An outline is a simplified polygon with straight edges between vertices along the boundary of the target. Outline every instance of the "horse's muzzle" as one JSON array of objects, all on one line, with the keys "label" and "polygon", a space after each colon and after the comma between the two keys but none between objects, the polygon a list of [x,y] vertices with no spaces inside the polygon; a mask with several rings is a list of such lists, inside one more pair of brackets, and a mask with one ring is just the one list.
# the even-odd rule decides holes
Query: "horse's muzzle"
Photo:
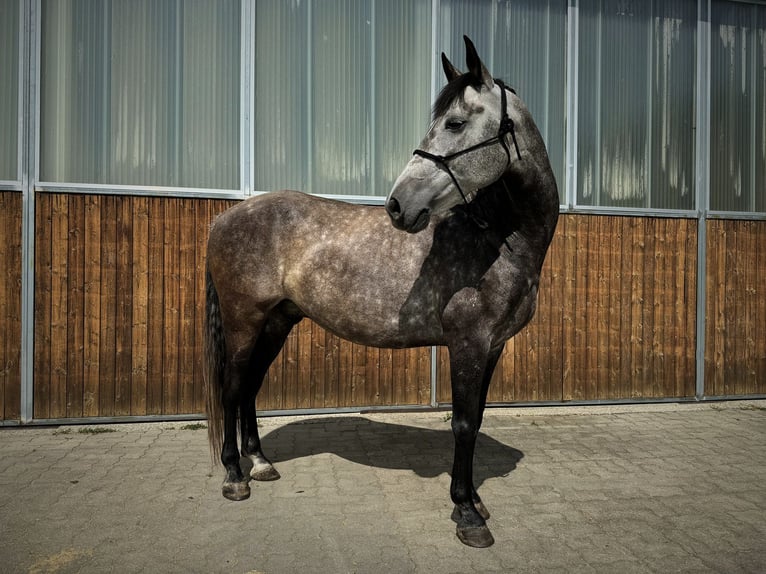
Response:
[{"label": "horse's muzzle", "polygon": [[431,211],[428,207],[421,209],[413,218],[409,213],[402,209],[401,205],[397,199],[390,196],[385,205],[388,214],[391,219],[393,225],[398,229],[406,231],[410,233],[416,233],[424,229],[428,224],[430,217]]}]

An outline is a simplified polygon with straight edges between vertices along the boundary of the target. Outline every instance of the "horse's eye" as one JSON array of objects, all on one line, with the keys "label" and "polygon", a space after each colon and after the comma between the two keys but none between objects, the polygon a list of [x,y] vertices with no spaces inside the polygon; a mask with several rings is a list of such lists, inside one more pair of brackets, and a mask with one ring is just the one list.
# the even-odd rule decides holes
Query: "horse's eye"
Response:
[{"label": "horse's eye", "polygon": [[461,130],[466,123],[466,120],[456,119],[451,119],[446,121],[445,126],[447,130],[456,132]]}]

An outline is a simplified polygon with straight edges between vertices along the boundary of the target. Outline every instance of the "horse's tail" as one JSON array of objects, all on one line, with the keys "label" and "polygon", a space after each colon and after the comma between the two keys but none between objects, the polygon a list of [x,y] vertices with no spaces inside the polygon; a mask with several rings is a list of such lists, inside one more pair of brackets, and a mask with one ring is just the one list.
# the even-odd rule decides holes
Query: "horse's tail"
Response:
[{"label": "horse's tail", "polygon": [[225,353],[225,342],[223,334],[222,323],[218,294],[209,271],[206,269],[205,281],[206,295],[204,329],[204,359],[205,365],[204,372],[206,392],[206,405],[208,424],[208,435],[211,452],[214,461],[219,461],[223,442],[223,396]]}]

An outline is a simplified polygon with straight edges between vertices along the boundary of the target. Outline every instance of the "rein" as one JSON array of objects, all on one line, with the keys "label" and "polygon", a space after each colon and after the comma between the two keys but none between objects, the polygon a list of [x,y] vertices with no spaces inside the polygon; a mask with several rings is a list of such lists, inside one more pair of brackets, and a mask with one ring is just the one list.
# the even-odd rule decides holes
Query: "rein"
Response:
[{"label": "rein", "polygon": [[[494,79],[495,84],[501,88],[501,120],[497,135],[462,150],[446,155],[436,155],[421,149],[414,149],[413,154],[434,162],[445,170],[456,187],[466,206],[470,203],[448,164],[450,160],[485,147],[498,143],[502,146],[507,156],[507,166],[511,164],[511,152],[504,137],[510,133],[518,159],[521,160],[521,156],[515,133],[515,126],[507,111],[507,102],[506,89],[515,94],[513,88],[508,87],[500,79]],[[469,215],[479,228],[484,229],[488,227],[487,222],[470,213]],[[508,241],[504,238],[504,242],[511,251]]]}]

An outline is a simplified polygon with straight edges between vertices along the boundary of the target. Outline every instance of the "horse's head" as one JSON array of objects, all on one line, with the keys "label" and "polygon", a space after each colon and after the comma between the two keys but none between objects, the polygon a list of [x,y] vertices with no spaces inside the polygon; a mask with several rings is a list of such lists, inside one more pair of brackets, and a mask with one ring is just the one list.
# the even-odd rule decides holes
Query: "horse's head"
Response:
[{"label": "horse's head", "polygon": [[457,70],[442,52],[442,63],[448,82],[434,103],[432,123],[420,146],[397,179],[386,201],[386,208],[395,227],[413,233],[426,228],[431,215],[438,215],[463,202],[469,202],[479,190],[500,179],[518,153],[513,125],[510,116],[518,99],[500,82],[494,80],[480,59],[472,42],[465,36],[468,72],[464,74]]}]

